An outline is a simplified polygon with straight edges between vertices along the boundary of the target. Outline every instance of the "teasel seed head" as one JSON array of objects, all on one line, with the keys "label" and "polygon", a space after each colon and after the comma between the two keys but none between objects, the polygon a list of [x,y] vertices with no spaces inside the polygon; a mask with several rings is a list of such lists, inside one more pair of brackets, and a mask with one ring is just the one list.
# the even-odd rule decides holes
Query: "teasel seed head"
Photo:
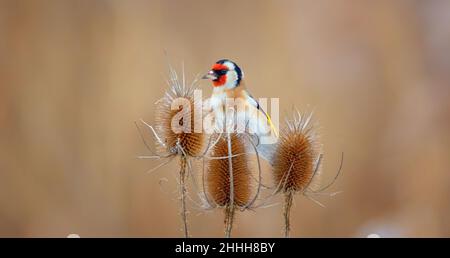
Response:
[{"label": "teasel seed head", "polygon": [[[182,80],[179,80],[177,74],[170,64],[168,64],[169,72],[169,78],[167,82],[169,88],[161,99],[157,103],[155,119],[155,128],[144,122],[152,132],[155,140],[157,152],[156,155],[148,157],[165,158],[169,158],[168,161],[161,164],[157,168],[171,161],[173,157],[179,156],[180,160],[179,180],[180,200],[180,213],[183,224],[184,237],[189,237],[187,218],[186,198],[187,196],[186,179],[189,175],[193,178],[192,174],[188,172],[190,168],[188,158],[202,156],[205,152],[205,135],[202,130],[201,126],[203,121],[201,95],[196,96],[196,84],[199,80],[195,80],[188,86],[186,83],[183,65]],[[149,148],[144,139],[145,145]]]},{"label": "teasel seed head", "polygon": [[[206,189],[207,193],[218,206],[226,206],[231,203],[230,196],[230,175],[229,156],[227,136],[222,136],[212,148],[210,153],[211,159],[208,161],[207,166]],[[233,182],[234,192],[233,190],[234,200],[234,205],[241,207],[245,207],[251,200],[252,185],[251,184],[251,174],[248,157],[246,153],[245,137],[241,134],[235,133],[230,133],[231,147]]]},{"label": "teasel seed head", "polygon": [[198,156],[202,154],[206,147],[206,137],[203,132],[199,132],[197,127],[201,125],[203,118],[201,115],[202,106],[200,101],[195,101],[194,94],[198,80],[194,80],[190,86],[186,85],[183,70],[183,77],[181,82],[173,68],[169,66],[169,79],[167,82],[169,87],[164,96],[156,104],[155,129],[159,139],[157,142],[157,149],[159,153],[174,154],[179,154],[189,156]]},{"label": "teasel seed head", "polygon": [[273,157],[273,174],[275,183],[278,187],[278,191],[287,192],[291,192],[304,191],[311,182],[316,173],[316,164],[318,159],[320,146],[317,141],[317,136],[311,121],[312,115],[301,114],[297,111],[292,120],[286,120],[285,126],[281,131],[279,139]]}]

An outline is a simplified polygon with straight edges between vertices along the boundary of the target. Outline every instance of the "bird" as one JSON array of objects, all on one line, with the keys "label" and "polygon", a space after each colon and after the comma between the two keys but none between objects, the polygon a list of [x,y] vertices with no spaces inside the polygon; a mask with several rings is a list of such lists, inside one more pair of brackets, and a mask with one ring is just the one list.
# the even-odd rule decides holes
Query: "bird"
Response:
[{"label": "bird", "polygon": [[[213,91],[210,100],[210,106],[215,116],[216,126],[223,128],[227,108],[226,103],[229,99],[233,100],[237,107],[236,114],[237,126],[243,126],[238,123],[245,123],[244,126],[249,132],[258,136],[260,143],[267,144],[274,143],[278,137],[278,131],[271,118],[256,99],[250,93],[246,87],[245,83],[243,70],[234,62],[228,59],[221,59],[214,63],[210,71],[201,78],[208,79],[212,81]],[[242,104],[241,108],[237,104]]]}]

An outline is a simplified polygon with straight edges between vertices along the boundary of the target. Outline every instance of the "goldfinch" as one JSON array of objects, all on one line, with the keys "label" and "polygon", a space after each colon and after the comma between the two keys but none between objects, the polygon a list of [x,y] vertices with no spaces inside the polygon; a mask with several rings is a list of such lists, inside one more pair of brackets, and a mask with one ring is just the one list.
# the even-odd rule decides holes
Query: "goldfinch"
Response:
[{"label": "goldfinch", "polygon": [[[226,109],[229,99],[234,101],[233,106],[238,106],[236,111],[237,119],[236,117],[238,127],[245,123],[244,128],[248,129],[252,133],[257,135],[260,139],[261,143],[274,143],[278,136],[278,132],[270,117],[262,108],[258,102],[247,90],[243,79],[244,75],[240,67],[235,62],[225,59],[223,59],[216,62],[211,69],[202,79],[208,79],[212,81],[213,89],[212,95],[210,99],[210,105],[215,115],[215,121],[223,124]],[[240,109],[238,105],[242,105]],[[220,128],[224,128],[222,125]]]}]

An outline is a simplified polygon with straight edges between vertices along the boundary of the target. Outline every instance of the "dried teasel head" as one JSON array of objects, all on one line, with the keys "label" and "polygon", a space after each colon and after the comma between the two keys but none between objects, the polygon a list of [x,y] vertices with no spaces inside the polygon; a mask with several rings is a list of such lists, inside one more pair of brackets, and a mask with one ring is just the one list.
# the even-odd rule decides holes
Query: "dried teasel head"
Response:
[{"label": "dried teasel head", "polygon": [[169,88],[163,97],[157,103],[155,121],[155,127],[157,138],[157,149],[159,153],[174,154],[178,154],[188,156],[199,156],[205,151],[205,135],[202,131],[202,111],[201,96],[195,97],[195,91],[198,80],[194,80],[190,86],[186,85],[184,71],[181,81],[172,67],[169,66],[169,80],[167,81]]},{"label": "dried teasel head", "polygon": [[[152,171],[168,163],[177,155],[180,159],[179,181],[180,199],[180,213],[183,224],[184,232],[185,237],[189,237],[187,217],[186,198],[187,194],[186,181],[187,176],[191,175],[190,178],[194,181],[190,168],[190,164],[189,157],[197,157],[202,156],[206,152],[205,135],[202,131],[202,105],[201,94],[197,95],[195,90],[198,80],[194,80],[188,87],[185,80],[184,67],[181,81],[178,77],[174,69],[168,64],[169,72],[169,78],[167,82],[169,87],[165,94],[157,103],[155,121],[155,127],[151,126],[144,122],[151,131],[155,140],[157,152],[154,156],[141,156],[141,158],[170,158],[152,170]],[[150,148],[142,136],[145,144],[150,151]]]},{"label": "dried teasel head", "polygon": [[284,231],[285,237],[288,237],[290,232],[290,210],[292,206],[294,193],[299,192],[306,193],[317,171],[321,156],[318,151],[319,146],[317,142],[315,132],[311,122],[312,114],[306,115],[301,115],[297,110],[292,120],[286,120],[286,124],[281,133],[273,157],[273,174],[278,192],[282,191],[285,197],[283,212],[285,224]]},{"label": "dried teasel head", "polygon": [[[251,197],[252,188],[251,181],[251,174],[248,157],[246,154],[246,150],[245,139],[242,134],[232,133],[230,134],[231,146],[231,153],[229,153],[227,136],[222,136],[212,148],[207,165],[206,190],[207,194],[211,197],[213,202],[218,206],[224,206],[229,205],[232,201],[229,196],[233,196],[233,202],[235,206],[244,207],[251,202]],[[230,166],[229,158],[231,155],[231,164],[233,180],[233,194],[231,193]]]},{"label": "dried teasel head", "polygon": [[308,187],[316,173],[320,145],[318,143],[314,128],[311,122],[312,114],[306,115],[302,115],[297,111],[292,120],[286,120],[285,126],[282,130],[273,156],[273,175],[278,191],[287,192],[292,192],[303,191]]},{"label": "dried teasel head", "polygon": [[[206,193],[205,197],[210,196],[215,204],[215,206],[224,207],[225,215],[224,223],[225,227],[225,236],[230,238],[234,217],[236,207],[241,207],[242,210],[248,208],[255,201],[258,194],[251,198],[252,187],[251,182],[251,173],[247,156],[244,134],[229,133],[224,136],[218,138],[212,148],[209,155],[206,183]],[[212,202],[207,200],[210,204]]]}]

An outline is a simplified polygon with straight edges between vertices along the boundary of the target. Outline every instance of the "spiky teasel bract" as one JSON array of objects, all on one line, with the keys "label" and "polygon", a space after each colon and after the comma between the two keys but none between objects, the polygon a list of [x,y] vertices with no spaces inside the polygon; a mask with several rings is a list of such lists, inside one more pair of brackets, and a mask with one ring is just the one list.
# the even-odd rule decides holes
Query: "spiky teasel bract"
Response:
[{"label": "spiky teasel bract", "polygon": [[[221,137],[212,149],[210,154],[213,159],[209,159],[207,169],[208,173],[206,178],[207,182],[207,191],[216,205],[221,206],[225,206],[230,203],[230,173],[228,155],[228,146],[226,137]],[[238,206],[244,206],[249,202],[251,195],[250,183],[251,178],[248,158],[246,155],[246,150],[243,137],[237,134],[231,134],[231,148],[233,176],[234,192],[234,203]],[[224,157],[215,159],[214,157]]]},{"label": "spiky teasel bract", "polygon": [[273,158],[272,164],[273,168],[273,176],[278,192],[282,192],[285,196],[284,212],[285,222],[285,236],[289,236],[290,225],[289,216],[294,194],[297,192],[305,192],[316,175],[321,160],[320,148],[314,126],[311,121],[312,117],[312,113],[308,115],[301,114],[297,111],[291,120],[286,120],[284,127],[281,131]]},{"label": "spiky teasel bract", "polygon": [[225,212],[225,233],[226,237],[230,237],[235,212],[235,208],[245,209],[250,207],[255,200],[258,194],[258,189],[253,197],[252,195],[258,187],[252,184],[252,173],[247,150],[248,140],[243,133],[230,133],[226,135],[220,136],[216,142],[212,147],[208,156],[206,177],[204,180],[206,185],[205,189],[208,201],[213,203],[217,207],[223,207]]},{"label": "spiky teasel bract", "polygon": [[317,140],[317,137],[311,122],[312,114],[309,114],[308,116],[297,113],[292,120],[286,120],[285,126],[281,131],[273,158],[273,175],[276,184],[279,185],[278,190],[284,192],[295,192],[304,190],[311,181],[314,174],[315,164],[319,155],[319,150],[320,146]]},{"label": "spiky teasel bract", "polygon": [[161,141],[157,141],[157,147],[159,152],[170,154],[177,154],[189,156],[198,156],[205,151],[205,134],[201,131],[202,117],[201,113],[202,107],[201,99],[194,100],[194,92],[197,81],[195,79],[190,86],[186,85],[184,74],[181,83],[176,73],[170,66],[169,68],[170,77],[168,82],[169,87],[164,96],[157,102],[155,122],[155,129]]},{"label": "spiky teasel bract", "polygon": [[[183,223],[185,237],[189,236],[187,224],[186,195],[187,193],[185,181],[190,164],[188,158],[193,157],[201,157],[206,151],[206,135],[201,131],[202,115],[201,99],[193,98],[198,80],[194,80],[190,85],[186,85],[184,70],[180,81],[175,70],[169,65],[169,78],[167,82],[169,88],[164,95],[156,104],[155,127],[143,122],[151,131],[155,141],[157,153],[153,156],[140,156],[144,158],[168,159],[157,168],[170,162],[174,157],[179,156],[180,160],[179,182],[181,205],[181,215]],[[199,128],[195,128],[200,125],[200,132],[198,132]]]}]

